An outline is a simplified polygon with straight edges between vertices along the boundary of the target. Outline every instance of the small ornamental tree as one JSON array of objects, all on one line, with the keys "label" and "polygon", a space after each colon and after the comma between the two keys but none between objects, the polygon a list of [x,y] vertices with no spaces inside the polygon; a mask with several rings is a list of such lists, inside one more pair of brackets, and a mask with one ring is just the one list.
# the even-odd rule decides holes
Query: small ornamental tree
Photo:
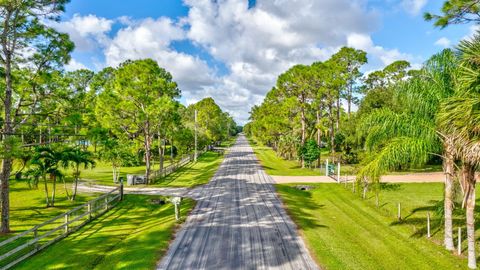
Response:
[{"label": "small ornamental tree", "polygon": [[299,155],[306,163],[310,169],[313,162],[320,158],[320,149],[316,141],[309,139],[311,140],[307,140],[304,146],[300,148],[300,155]]}]

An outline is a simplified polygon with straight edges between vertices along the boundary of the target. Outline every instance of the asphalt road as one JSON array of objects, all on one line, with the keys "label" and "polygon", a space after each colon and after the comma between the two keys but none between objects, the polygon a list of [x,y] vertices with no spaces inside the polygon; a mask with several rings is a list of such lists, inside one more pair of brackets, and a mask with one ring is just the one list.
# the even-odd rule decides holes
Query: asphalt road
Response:
[{"label": "asphalt road", "polygon": [[197,200],[196,206],[177,235],[164,258],[158,263],[158,269],[292,269],[296,270],[307,269],[319,269],[308,252],[303,241],[299,236],[292,221],[283,209],[272,184],[273,180],[263,171],[245,137],[241,135],[235,144],[230,150],[216,174],[208,184],[190,191],[189,195]]}]

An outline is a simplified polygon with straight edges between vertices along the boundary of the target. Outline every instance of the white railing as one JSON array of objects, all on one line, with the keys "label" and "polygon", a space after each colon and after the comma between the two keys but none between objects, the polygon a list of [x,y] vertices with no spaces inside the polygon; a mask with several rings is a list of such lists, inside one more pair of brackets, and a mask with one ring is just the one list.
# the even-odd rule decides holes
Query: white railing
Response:
[{"label": "white railing", "polygon": [[0,242],[0,269],[9,269],[24,260],[28,258],[52,244],[66,237],[70,234],[104,213],[110,209],[123,199],[123,184],[115,189],[69,211],[33,227],[33,228]]}]

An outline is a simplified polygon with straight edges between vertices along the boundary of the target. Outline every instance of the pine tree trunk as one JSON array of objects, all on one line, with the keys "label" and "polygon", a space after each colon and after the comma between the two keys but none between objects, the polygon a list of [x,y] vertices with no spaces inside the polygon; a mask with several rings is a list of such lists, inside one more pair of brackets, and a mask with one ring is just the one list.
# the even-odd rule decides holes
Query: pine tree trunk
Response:
[{"label": "pine tree trunk", "polygon": [[147,123],[145,127],[144,145],[145,149],[145,155],[146,169],[145,176],[147,180],[147,184],[151,183],[150,182],[151,162],[150,164],[151,154],[151,140],[149,132],[149,124]]},{"label": "pine tree trunk", "polygon": [[[444,236],[444,240],[445,248],[450,251],[454,250],[453,235],[453,224],[452,220],[453,206],[454,170],[454,161],[453,156],[451,152],[447,150],[445,153],[445,157],[443,163],[445,177],[444,206],[444,217],[445,221]],[[449,149],[446,144],[445,149]]]},{"label": "pine tree trunk", "polygon": [[159,150],[158,148],[159,154],[159,169],[161,173],[163,171],[164,163],[164,146],[163,148],[162,143],[161,134],[159,130],[158,135],[158,140]]},{"label": "pine tree trunk", "polygon": [[[9,186],[9,179],[12,168],[13,160],[7,157],[2,162],[2,170],[0,176],[0,190],[1,212],[1,220],[0,233],[6,233],[10,232],[10,209]],[[3,99],[4,101],[4,123],[3,130],[4,134],[2,139],[6,141],[11,136],[12,130],[11,118],[12,102],[12,80],[11,76],[12,56],[13,52],[7,50],[6,44],[2,44],[5,57],[5,94]],[[11,152],[11,146],[7,143],[4,150],[7,152]],[[10,17],[11,13],[7,16]]]},{"label": "pine tree trunk", "polygon": [[339,130],[340,124],[340,111],[341,107],[340,102],[340,96],[337,100],[337,104],[336,119],[336,129]]},{"label": "pine tree trunk", "polygon": [[335,153],[335,144],[334,140],[335,136],[334,126],[333,111],[333,106],[331,105],[329,105],[330,123],[330,137],[331,143],[330,141],[331,149],[332,159],[334,159]]},{"label": "pine tree trunk", "polygon": [[170,142],[170,147],[171,145],[170,150],[170,159],[172,165],[174,163],[173,150],[173,137]]},{"label": "pine tree trunk", "polygon": [[2,162],[2,168],[0,188],[1,214],[1,220],[0,233],[6,233],[10,232],[10,224],[9,220],[10,214],[9,216],[10,211],[9,202],[10,202],[9,197],[9,177],[11,172],[12,164],[12,159],[4,159]]},{"label": "pine tree trunk", "polygon": [[[306,120],[305,111],[303,107],[301,109],[301,121],[302,131],[301,144],[302,148],[305,144],[306,138]],[[305,162],[303,156],[301,158],[301,164],[302,168],[305,168]]]},{"label": "pine tree trunk", "polygon": [[[321,137],[320,120],[320,110],[316,112],[317,122],[317,142],[319,149],[321,146]],[[320,167],[321,165],[321,159],[320,154],[317,161],[317,167]]]}]

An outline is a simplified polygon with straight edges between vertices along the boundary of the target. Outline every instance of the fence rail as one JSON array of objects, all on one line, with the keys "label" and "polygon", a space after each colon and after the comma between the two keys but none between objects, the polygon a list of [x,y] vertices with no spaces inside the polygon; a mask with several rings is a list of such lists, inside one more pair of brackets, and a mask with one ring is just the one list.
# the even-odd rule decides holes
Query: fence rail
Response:
[{"label": "fence rail", "polygon": [[[174,172],[180,168],[193,161],[194,159],[194,154],[189,154],[184,157],[178,161],[163,168],[163,170],[158,170],[153,172],[153,176],[154,178],[159,177],[165,177]],[[200,156],[206,152],[205,150],[198,152],[197,157]]]},{"label": "fence rail", "polygon": [[55,217],[19,234],[0,242],[0,270],[9,269],[17,264],[61,239],[66,237],[94,219],[106,212],[123,199],[123,183],[115,189],[69,211]]}]

